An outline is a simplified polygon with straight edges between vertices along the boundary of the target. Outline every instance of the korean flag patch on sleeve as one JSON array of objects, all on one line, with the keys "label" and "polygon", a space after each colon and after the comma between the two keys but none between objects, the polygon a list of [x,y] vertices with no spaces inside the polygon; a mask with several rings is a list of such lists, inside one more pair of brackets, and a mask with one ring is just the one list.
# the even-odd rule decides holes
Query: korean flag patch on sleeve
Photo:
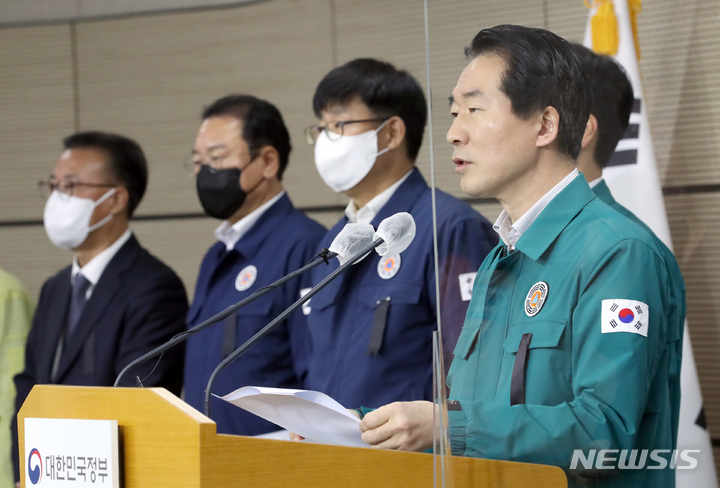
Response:
[{"label": "korean flag patch on sleeve", "polygon": [[638,334],[647,338],[649,318],[649,310],[648,305],[640,301],[621,299],[602,300],[602,333],[627,332]]}]

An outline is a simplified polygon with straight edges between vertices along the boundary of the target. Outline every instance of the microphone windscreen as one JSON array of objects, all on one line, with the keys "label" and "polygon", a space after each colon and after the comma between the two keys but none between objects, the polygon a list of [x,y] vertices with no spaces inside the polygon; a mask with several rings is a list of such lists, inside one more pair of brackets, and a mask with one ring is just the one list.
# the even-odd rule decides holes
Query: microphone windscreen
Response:
[{"label": "microphone windscreen", "polygon": [[334,239],[329,248],[330,251],[337,253],[337,257],[341,265],[343,264],[362,250],[372,244],[375,231],[372,225],[366,224],[348,223]]},{"label": "microphone windscreen", "polygon": [[416,234],[416,225],[412,215],[406,212],[401,212],[387,218],[380,223],[373,239],[382,238],[384,242],[377,247],[376,250],[380,256],[392,256],[400,253],[406,249],[413,240]]}]

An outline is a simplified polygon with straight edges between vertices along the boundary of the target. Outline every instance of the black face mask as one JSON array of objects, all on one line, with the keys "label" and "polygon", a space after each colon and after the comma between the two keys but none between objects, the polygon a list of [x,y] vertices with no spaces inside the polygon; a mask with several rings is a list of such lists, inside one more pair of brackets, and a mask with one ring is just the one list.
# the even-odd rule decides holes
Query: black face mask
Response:
[{"label": "black face mask", "polygon": [[225,220],[232,216],[244,203],[247,194],[240,186],[240,180],[241,170],[236,168],[217,170],[212,169],[204,163],[196,177],[196,185],[198,196],[205,213],[214,218]]}]

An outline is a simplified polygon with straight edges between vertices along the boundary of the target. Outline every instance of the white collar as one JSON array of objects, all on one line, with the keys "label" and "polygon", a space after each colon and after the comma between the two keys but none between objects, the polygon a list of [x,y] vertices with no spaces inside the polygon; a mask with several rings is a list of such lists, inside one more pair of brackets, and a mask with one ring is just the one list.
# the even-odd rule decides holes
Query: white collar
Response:
[{"label": "white collar", "polygon": [[515,246],[524,232],[529,228],[554,197],[556,196],[579,175],[579,171],[575,168],[565,177],[541,198],[514,223],[504,209],[498,217],[493,227],[510,251],[514,250]]},{"label": "white collar", "polygon": [[591,187],[589,188],[593,188],[602,181],[603,181],[603,177],[601,175],[600,177],[593,180],[588,183],[588,185]]},{"label": "white collar", "polygon": [[71,277],[71,283],[74,283],[75,276],[79,271],[89,281],[92,287],[97,284],[107,266],[123,245],[129,240],[132,235],[131,229],[127,229],[116,241],[93,258],[81,268],[78,263],[76,257],[73,258]]},{"label": "white collar", "polygon": [[388,188],[377,195],[369,201],[366,205],[358,210],[355,203],[352,199],[348,204],[345,210],[345,214],[351,223],[370,224],[377,214],[389,200],[398,188],[410,175],[414,169],[413,168],[395,183]]},{"label": "white collar", "polygon": [[225,244],[228,251],[234,249],[235,245],[248,231],[270,207],[285,195],[287,191],[283,190],[271,199],[231,226],[227,220],[223,221],[219,227],[214,232],[216,238]]}]

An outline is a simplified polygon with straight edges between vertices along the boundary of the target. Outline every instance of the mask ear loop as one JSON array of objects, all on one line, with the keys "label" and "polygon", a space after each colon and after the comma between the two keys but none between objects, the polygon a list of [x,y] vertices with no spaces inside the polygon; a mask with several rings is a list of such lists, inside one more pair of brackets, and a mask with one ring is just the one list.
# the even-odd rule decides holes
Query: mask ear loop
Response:
[{"label": "mask ear loop", "polygon": [[[386,148],[376,153],[375,155],[371,156],[371,158],[376,158],[381,155],[389,151],[390,149],[391,148],[387,147]],[[389,118],[383,122],[374,132],[375,137],[381,129],[389,122],[390,118]]]},{"label": "mask ear loop", "polygon": [[[257,156],[243,167],[244,168],[239,168],[241,173],[258,159],[260,158],[260,153],[258,152]],[[252,192],[264,181],[264,176],[258,183],[249,190],[244,192],[246,196],[248,195]],[[239,188],[242,190],[242,187]]]},{"label": "mask ear loop", "polygon": [[[96,208],[106,200],[109,198],[116,192],[116,188],[112,188],[96,201],[94,203],[94,208]],[[112,219],[113,215],[111,212],[110,214],[95,224],[88,228],[88,233],[93,231],[97,229]]]}]

